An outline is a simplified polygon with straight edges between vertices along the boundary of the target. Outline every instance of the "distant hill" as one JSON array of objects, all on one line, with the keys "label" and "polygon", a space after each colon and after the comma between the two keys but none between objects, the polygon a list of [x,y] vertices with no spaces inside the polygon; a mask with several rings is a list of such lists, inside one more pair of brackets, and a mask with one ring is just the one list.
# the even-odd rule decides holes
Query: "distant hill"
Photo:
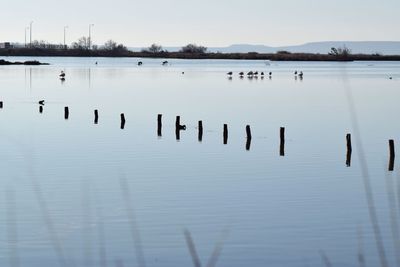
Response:
[{"label": "distant hill", "polygon": [[[345,46],[351,49],[352,53],[371,54],[378,53],[384,55],[400,55],[400,41],[361,41],[357,42],[351,41],[329,41],[325,42],[315,42],[292,46],[287,46],[275,47],[263,45],[236,44],[226,47],[208,47],[208,52],[235,53],[246,53],[250,52],[267,53],[274,53],[278,51],[286,51],[294,53],[296,52],[301,53],[317,53],[326,54],[330,51],[332,47],[340,47]],[[165,47],[166,50],[173,52],[180,50],[180,47]],[[129,48],[133,51],[139,51],[143,48]]]}]

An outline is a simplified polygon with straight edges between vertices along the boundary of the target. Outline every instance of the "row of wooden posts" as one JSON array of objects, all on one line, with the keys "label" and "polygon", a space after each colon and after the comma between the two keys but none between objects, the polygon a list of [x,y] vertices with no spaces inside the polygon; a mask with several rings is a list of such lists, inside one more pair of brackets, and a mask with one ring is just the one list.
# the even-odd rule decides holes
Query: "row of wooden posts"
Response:
[{"label": "row of wooden posts", "polygon": [[[395,151],[394,140],[390,139],[389,142],[389,171],[394,171],[395,155]],[[347,150],[346,159],[346,166],[350,167],[351,163],[352,147],[351,134],[347,134],[346,137]],[[281,126],[280,131],[280,156],[285,156],[285,128]],[[186,130],[186,125],[181,125],[180,116],[176,117],[175,127],[176,139],[180,141],[180,131]],[[251,131],[250,125],[246,125],[246,135],[247,139],[246,144],[246,150],[250,150],[252,136]],[[162,135],[162,114],[158,114],[157,119],[157,133],[160,138]],[[198,138],[199,142],[202,142],[203,136],[203,123],[200,119],[198,122]],[[223,128],[223,144],[227,145],[228,141],[228,125],[224,123]],[[124,129],[126,121],[124,113],[120,114],[121,124],[121,129]],[[94,123],[98,124],[99,115],[98,110],[94,110]],[[69,117],[69,107],[64,107],[64,118],[67,120]],[[39,112],[42,113],[43,112],[43,108],[42,104],[39,108]],[[3,103],[4,102],[0,101],[0,109],[4,108],[3,107]]]},{"label": "row of wooden posts", "polygon": [[[394,140],[389,140],[389,171],[394,171],[395,153]],[[351,134],[347,134],[346,137],[347,150],[346,159],[346,166],[350,167],[351,163],[352,147]],[[285,127],[280,127],[280,156],[285,156]],[[181,118],[180,116],[176,116],[175,128],[176,138],[178,140],[180,140],[180,130],[186,130],[186,125],[182,125],[180,120]],[[250,125],[246,125],[246,135],[247,139],[246,144],[246,150],[250,150],[252,136],[251,131]],[[157,133],[160,138],[162,135],[162,114],[158,114],[157,119]],[[202,142],[203,136],[203,123],[200,119],[198,122],[198,138],[199,142]],[[223,128],[223,143],[225,146],[228,142],[228,125],[224,123]],[[126,122],[124,114],[122,112],[121,117],[121,129],[124,129],[125,123]],[[95,118],[95,124],[99,123],[98,122],[98,110],[94,110]],[[68,119],[68,113],[69,115],[68,106],[65,109],[65,118]]]}]

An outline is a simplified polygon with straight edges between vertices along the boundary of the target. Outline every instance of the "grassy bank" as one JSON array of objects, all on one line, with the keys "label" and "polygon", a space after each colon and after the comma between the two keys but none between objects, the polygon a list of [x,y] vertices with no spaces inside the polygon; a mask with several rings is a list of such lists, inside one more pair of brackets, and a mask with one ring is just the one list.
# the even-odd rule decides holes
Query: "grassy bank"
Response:
[{"label": "grassy bank", "polygon": [[356,61],[400,61],[400,55],[384,55],[374,54],[370,55],[364,54],[352,54],[344,56],[339,55],[325,54],[299,53],[257,53],[253,52],[247,53],[195,53],[173,52],[167,52],[165,51],[156,53],[146,52],[119,51],[107,50],[94,50],[72,49],[65,50],[55,49],[42,49],[38,48],[32,49],[22,48],[24,49],[0,49],[0,56],[39,56],[44,57],[48,56],[57,57],[126,57],[149,58],[164,58],[187,59],[225,59],[248,60],[261,60],[284,61]]}]

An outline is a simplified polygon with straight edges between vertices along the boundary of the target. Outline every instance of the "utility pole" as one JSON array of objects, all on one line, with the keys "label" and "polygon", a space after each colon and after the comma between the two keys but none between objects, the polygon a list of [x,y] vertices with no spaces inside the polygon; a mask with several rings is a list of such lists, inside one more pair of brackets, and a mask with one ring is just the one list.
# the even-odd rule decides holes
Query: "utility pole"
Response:
[{"label": "utility pole", "polygon": [[93,24],[89,24],[89,34],[88,45],[88,49],[91,50],[91,28],[95,25]]},{"label": "utility pole", "polygon": [[30,28],[29,26],[30,30],[30,46],[32,49],[32,27],[33,21],[30,22]]},{"label": "utility pole", "polygon": [[69,26],[64,26],[64,49],[67,49],[66,42],[66,30],[68,27]]}]

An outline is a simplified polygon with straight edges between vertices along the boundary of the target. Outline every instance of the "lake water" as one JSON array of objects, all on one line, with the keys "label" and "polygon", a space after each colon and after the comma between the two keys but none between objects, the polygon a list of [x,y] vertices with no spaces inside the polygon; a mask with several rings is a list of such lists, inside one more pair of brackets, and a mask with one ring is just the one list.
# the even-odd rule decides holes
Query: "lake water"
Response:
[{"label": "lake water", "polygon": [[[4,101],[0,116],[0,266],[174,266],[194,266],[183,231],[190,232],[202,265],[206,266],[216,246],[222,250],[216,266],[322,266],[326,260],[337,266],[358,266],[358,253],[363,255],[368,266],[378,266],[380,261],[370,215],[371,209],[376,212],[386,259],[392,267],[397,265],[400,200],[399,164],[396,160],[393,173],[388,171],[389,155],[388,139],[393,139],[399,147],[400,125],[397,117],[400,112],[400,62],[384,62],[319,63],[211,60],[169,60],[169,66],[161,66],[162,59],[143,59],[143,66],[137,67],[138,59],[72,58],[34,58],[52,64],[48,66],[0,66],[0,101]],[[368,209],[365,181],[360,163],[360,148],[367,163],[374,205]],[[257,71],[273,72],[272,78],[240,79],[237,72]],[[346,166],[346,133],[352,133],[353,149],[350,167]],[[187,128],[176,141],[175,118],[178,114]],[[279,127],[285,127],[285,155],[280,156]],[[251,125],[252,137],[250,149],[246,149],[246,125]],[[157,136],[157,114],[163,114],[162,137]],[[203,120],[204,132],[202,142],[198,141],[198,120]],[[228,124],[229,136],[227,144],[223,143],[223,124]],[[294,78],[294,70],[304,71],[304,80]],[[125,113],[126,123],[124,129],[120,128],[120,113]],[[94,124],[94,109],[99,111],[99,124]],[[69,120],[64,120],[64,109],[69,106]],[[58,76],[63,69],[67,79],[61,82]],[[45,104],[40,114],[38,101],[43,99]],[[231,80],[225,75],[229,70],[235,73]],[[21,61],[33,58],[4,58]],[[351,120],[352,107],[357,120]],[[359,135],[354,121],[358,123]]]}]

